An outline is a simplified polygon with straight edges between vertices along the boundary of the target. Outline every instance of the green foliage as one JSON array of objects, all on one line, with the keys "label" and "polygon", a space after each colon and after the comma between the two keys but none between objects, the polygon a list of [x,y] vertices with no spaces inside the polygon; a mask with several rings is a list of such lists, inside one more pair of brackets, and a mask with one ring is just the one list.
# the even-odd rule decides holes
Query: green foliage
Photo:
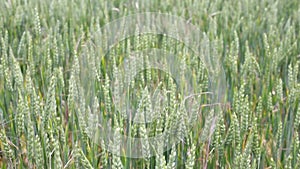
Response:
[{"label": "green foliage", "polygon": [[[93,0],[31,0],[13,0],[0,3],[0,168],[160,168],[277,168],[300,168],[299,138],[300,126],[300,68],[300,0],[285,1],[273,0],[210,1],[206,0],[143,1],[139,0],[135,2],[122,0],[105,1]],[[185,65],[192,67],[193,83],[197,83],[197,93],[209,92],[209,76],[204,63],[180,42],[164,35],[140,34],[137,28],[135,32],[136,36],[127,38],[110,48],[110,59],[96,56],[106,54],[86,46],[91,37],[91,32],[100,31],[102,26],[118,18],[135,13],[148,11],[166,13],[181,17],[199,28],[204,33],[200,43],[201,55],[214,59],[220,59],[226,75],[226,104],[221,104],[222,109],[207,109],[209,96],[196,97],[197,104],[202,106],[200,115],[192,114],[197,122],[190,131],[186,131],[190,120],[185,117],[186,110],[179,110],[180,106],[176,101],[181,99],[180,90],[168,75],[149,69],[136,75],[131,81],[126,96],[132,100],[133,107],[144,113],[135,116],[139,120],[144,119],[154,109],[154,121],[150,124],[133,124],[125,120],[122,114],[124,110],[116,110],[115,105],[123,105],[125,100],[117,100],[124,88],[120,77],[125,74],[119,67],[131,52],[141,51],[147,47],[162,49],[165,53],[180,50],[180,79],[188,69]],[[141,144],[141,152],[149,158],[139,159],[120,157],[107,151],[104,143],[98,144],[88,136],[100,134],[93,131],[98,120],[96,113],[100,112],[110,119],[106,122],[116,128],[119,134],[129,134],[134,137],[148,138],[168,131],[177,133],[180,142],[167,152],[163,146],[175,138],[168,137],[155,148],[149,142]],[[80,74],[80,66],[84,57],[91,61],[86,65],[94,71],[92,75],[95,82],[95,93],[88,98],[81,83]],[[129,74],[133,75],[139,66],[149,66],[149,55],[140,60],[133,60],[129,64]],[[151,100],[153,86],[162,91],[166,100]],[[94,38],[95,43],[105,42],[109,37],[101,39]],[[121,138],[115,137],[114,144],[120,144]],[[199,107],[191,107],[192,113]],[[155,156],[150,158],[150,152],[154,152]],[[93,104],[87,105],[87,100]]]}]

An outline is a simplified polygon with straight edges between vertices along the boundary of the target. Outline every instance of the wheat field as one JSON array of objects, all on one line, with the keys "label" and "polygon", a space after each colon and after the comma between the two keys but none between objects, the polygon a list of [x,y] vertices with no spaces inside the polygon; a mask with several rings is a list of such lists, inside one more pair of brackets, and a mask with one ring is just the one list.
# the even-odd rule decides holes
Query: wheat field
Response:
[{"label": "wheat field", "polygon": [[[235,169],[266,168],[300,168],[300,72],[300,0],[164,0],[136,0],[132,1],[122,0],[103,1],[93,0],[2,0],[0,4],[0,168],[33,168],[37,169],[76,168],[107,168],[116,169],[127,168],[184,169],[213,168]],[[184,24],[194,26],[201,37],[194,45],[199,46],[200,52],[194,52],[186,43],[164,34],[140,33],[138,29],[134,29],[134,34],[109,46],[105,44],[112,39],[103,35],[95,36],[95,32],[105,33],[103,28],[118,19],[146,12],[161,13],[182,18]],[[211,72],[202,58],[210,58],[212,62],[218,60],[220,69],[224,72],[224,81],[221,85],[222,100],[215,101],[209,94],[217,92],[212,87]],[[200,93],[188,103],[180,104],[187,90],[194,93]],[[162,58],[161,69],[150,68],[153,60]],[[175,78],[163,71],[164,67],[175,72]],[[106,46],[110,50],[101,50],[97,47],[98,43]],[[163,134],[163,139],[155,142],[151,139]],[[128,119],[128,109],[144,113],[132,113]],[[169,53],[176,54],[177,58],[167,58]],[[128,137],[133,138],[131,144],[123,140]],[[145,50],[150,48],[154,53]]]}]

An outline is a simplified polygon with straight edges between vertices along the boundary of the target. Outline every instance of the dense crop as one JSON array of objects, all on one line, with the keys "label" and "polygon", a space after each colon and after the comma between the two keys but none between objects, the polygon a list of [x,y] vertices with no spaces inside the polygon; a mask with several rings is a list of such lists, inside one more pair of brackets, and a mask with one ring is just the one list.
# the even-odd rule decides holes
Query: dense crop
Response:
[{"label": "dense crop", "polygon": [[[299,139],[300,125],[300,68],[300,0],[230,0],[172,0],[133,1],[117,0],[110,2],[94,0],[31,0],[8,0],[0,3],[0,168],[165,168],[300,168],[300,143]],[[225,102],[213,105],[217,109],[208,109],[210,102],[209,91],[209,74],[200,58],[187,48],[183,43],[164,35],[138,34],[121,41],[105,53],[87,45],[93,40],[92,33],[99,30],[106,24],[118,18],[141,12],[150,12],[165,13],[181,17],[201,30],[201,55],[220,60],[226,76]],[[130,51],[138,51],[150,46],[165,51],[175,51],[191,70],[192,81],[196,84],[193,92],[204,93],[196,101],[201,110],[197,116],[191,130],[186,133],[186,128],[189,122],[183,111],[176,111],[179,106],[176,101],[182,99],[180,93],[185,88],[177,88],[176,84],[168,74],[152,69],[139,72],[130,82],[126,94],[135,109],[147,111],[153,106],[150,96],[157,88],[164,92],[166,100],[156,109],[155,119],[151,124],[135,123],[125,121],[121,111],[116,113],[115,104],[122,104],[124,100],[118,100],[118,95],[123,92],[122,80],[118,77],[124,74],[124,70],[118,67],[124,63]],[[92,139],[97,133],[94,129],[98,118],[94,118],[99,111],[106,119],[105,123],[112,125],[117,132],[134,137],[146,138],[157,135],[167,130],[176,131],[181,141],[165,152],[161,143],[157,143],[159,148],[154,150],[149,144],[143,144],[140,151],[144,154],[149,154],[154,152],[155,156],[144,158],[121,157],[108,151],[104,145]],[[97,92],[85,93],[81,73],[83,58],[88,58],[90,62],[85,64],[94,72],[87,72],[94,78],[92,90]],[[143,54],[142,61],[129,62],[129,67],[147,66],[149,57]],[[204,124],[214,124],[214,132]],[[114,138],[115,144],[121,142],[119,138]],[[177,66],[183,72],[188,68]],[[136,117],[137,121],[148,117]],[[212,136],[204,139],[200,136]]]}]

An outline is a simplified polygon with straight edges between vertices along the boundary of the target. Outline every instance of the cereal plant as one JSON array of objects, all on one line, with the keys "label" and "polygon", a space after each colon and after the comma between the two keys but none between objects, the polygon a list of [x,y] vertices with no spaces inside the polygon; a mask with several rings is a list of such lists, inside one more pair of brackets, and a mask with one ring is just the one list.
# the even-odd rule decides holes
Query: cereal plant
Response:
[{"label": "cereal plant", "polygon": [[239,169],[258,168],[300,168],[300,143],[299,139],[300,125],[300,0],[213,0],[164,0],[137,0],[133,1],[117,0],[108,1],[88,0],[3,0],[0,5],[0,168],[34,168],[38,169],[65,168],[136,168],[161,169],[235,168]]}]

